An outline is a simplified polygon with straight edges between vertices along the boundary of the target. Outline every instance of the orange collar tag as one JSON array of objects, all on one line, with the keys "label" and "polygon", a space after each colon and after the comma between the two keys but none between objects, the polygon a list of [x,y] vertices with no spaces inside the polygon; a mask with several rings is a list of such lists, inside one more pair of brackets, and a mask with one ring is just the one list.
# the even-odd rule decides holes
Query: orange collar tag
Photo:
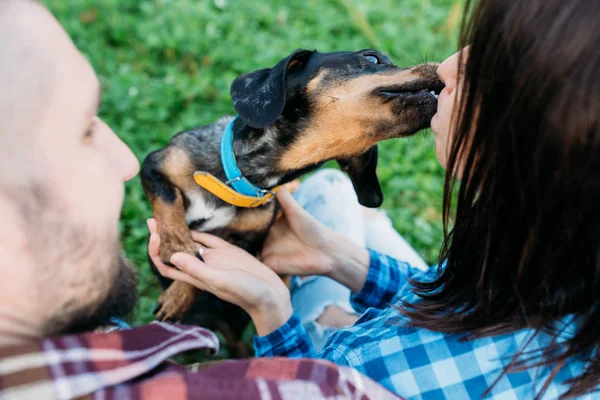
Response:
[{"label": "orange collar tag", "polygon": [[194,181],[200,186],[222,200],[234,206],[245,208],[255,208],[263,205],[270,201],[279,188],[279,186],[262,196],[258,197],[243,195],[239,193],[212,175],[206,172],[194,172]]}]

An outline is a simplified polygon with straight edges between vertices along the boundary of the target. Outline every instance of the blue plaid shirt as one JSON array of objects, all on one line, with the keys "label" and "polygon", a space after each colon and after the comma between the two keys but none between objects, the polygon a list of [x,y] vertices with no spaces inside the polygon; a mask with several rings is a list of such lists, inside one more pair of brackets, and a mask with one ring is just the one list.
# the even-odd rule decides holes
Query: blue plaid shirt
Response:
[{"label": "blue plaid shirt", "polygon": [[[295,315],[284,325],[269,335],[254,338],[255,354],[260,357],[278,356],[323,358],[341,365],[351,366],[398,394],[411,399],[480,399],[482,395],[497,379],[505,366],[518,349],[534,350],[546,348],[553,338],[549,334],[541,333],[532,338],[533,331],[527,329],[508,334],[466,341],[457,335],[446,334],[407,326],[406,319],[391,304],[397,304],[400,298],[413,302],[418,300],[411,290],[408,277],[423,281],[435,279],[437,267],[423,272],[405,263],[371,251],[371,260],[367,280],[362,290],[351,296],[351,303],[355,309],[363,314],[354,326],[339,330],[330,337],[321,352],[317,355],[299,318]],[[539,391],[551,372],[549,368],[532,367],[524,371],[504,375],[493,388],[488,398],[501,399],[532,399]],[[545,392],[544,399],[555,399],[569,388],[563,382],[582,373],[585,362],[573,358],[559,372]],[[573,325],[563,322],[559,343],[572,335]],[[582,398],[588,399],[600,399],[600,394],[596,393]]]}]

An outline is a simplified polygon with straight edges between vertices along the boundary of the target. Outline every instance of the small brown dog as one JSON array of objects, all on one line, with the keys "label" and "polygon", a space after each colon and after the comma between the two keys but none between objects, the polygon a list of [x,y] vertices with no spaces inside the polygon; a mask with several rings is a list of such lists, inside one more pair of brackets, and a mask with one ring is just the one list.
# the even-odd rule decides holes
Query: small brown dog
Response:
[{"label": "small brown dog", "polygon": [[[361,205],[379,208],[384,198],[376,174],[378,141],[408,136],[428,126],[437,109],[437,96],[444,86],[436,74],[437,65],[425,64],[410,68],[399,68],[387,57],[374,50],[326,53],[299,49],[272,68],[255,71],[236,78],[231,87],[231,96],[238,118],[224,117],[213,124],[178,133],[167,146],[150,154],[143,163],[142,182],[145,192],[151,202],[161,238],[161,258],[166,264],[175,251],[198,255],[189,229],[212,233],[257,255],[276,214],[276,204],[271,198],[273,190],[319,167],[327,161],[334,160],[349,174]],[[158,300],[157,319],[199,324],[223,332],[234,357],[246,356],[248,351],[239,340],[249,318],[242,310],[182,282],[173,282],[159,276],[164,291]]]}]

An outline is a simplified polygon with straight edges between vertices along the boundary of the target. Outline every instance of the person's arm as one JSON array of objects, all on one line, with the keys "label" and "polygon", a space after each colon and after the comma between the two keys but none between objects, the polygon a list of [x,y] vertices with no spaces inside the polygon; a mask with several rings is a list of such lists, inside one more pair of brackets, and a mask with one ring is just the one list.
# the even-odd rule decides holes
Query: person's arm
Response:
[{"label": "person's arm", "polygon": [[[414,274],[421,271],[408,264],[370,250],[361,249],[360,247],[352,246],[346,247],[341,243],[335,252],[339,254],[337,266],[333,268],[330,277],[350,288],[353,292],[350,299],[352,307],[361,313],[370,307],[382,309],[387,307],[404,283]],[[257,357],[274,357],[278,356],[293,357],[317,357],[309,337],[302,325],[300,319],[294,314],[284,325],[265,336],[254,336],[254,347]],[[335,361],[339,363],[339,356]],[[324,355],[319,355],[320,359]]]},{"label": "person's arm", "polygon": [[352,291],[351,304],[358,312],[364,312],[368,307],[385,308],[411,276],[422,271],[404,262],[400,261],[371,250],[358,246],[340,235],[337,235],[329,241],[327,252],[331,255],[332,263],[325,275],[348,287]]},{"label": "person's arm", "polygon": [[282,218],[278,219],[271,229],[263,250],[263,262],[277,273],[291,275],[322,275],[332,278],[350,289],[353,294],[351,299],[354,307],[361,312],[370,307],[382,308],[386,306],[398,292],[400,288],[411,276],[421,271],[405,263],[366,249],[343,236],[330,230],[305,211],[293,198],[289,192],[281,190],[277,196],[284,212]]},{"label": "person's arm", "polygon": [[256,357],[278,357],[301,358],[316,358],[316,354],[313,345],[298,316],[294,313],[284,325],[266,335],[260,336],[255,336],[253,341]]},{"label": "person's arm", "polygon": [[[350,298],[350,302],[353,308],[358,312],[362,312],[371,307],[381,309],[386,308],[410,278],[421,271],[407,263],[373,251],[369,249],[369,254],[370,258],[368,271],[362,288],[357,292],[353,291]],[[337,273],[344,274],[341,271]]]}]

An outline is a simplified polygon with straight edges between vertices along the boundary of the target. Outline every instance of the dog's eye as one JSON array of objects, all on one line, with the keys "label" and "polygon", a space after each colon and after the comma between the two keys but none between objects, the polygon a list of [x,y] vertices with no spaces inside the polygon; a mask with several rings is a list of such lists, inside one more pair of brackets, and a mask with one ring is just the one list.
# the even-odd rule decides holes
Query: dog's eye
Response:
[{"label": "dog's eye", "polygon": [[380,60],[374,55],[365,55],[365,57],[370,63],[379,64],[380,62]]}]

